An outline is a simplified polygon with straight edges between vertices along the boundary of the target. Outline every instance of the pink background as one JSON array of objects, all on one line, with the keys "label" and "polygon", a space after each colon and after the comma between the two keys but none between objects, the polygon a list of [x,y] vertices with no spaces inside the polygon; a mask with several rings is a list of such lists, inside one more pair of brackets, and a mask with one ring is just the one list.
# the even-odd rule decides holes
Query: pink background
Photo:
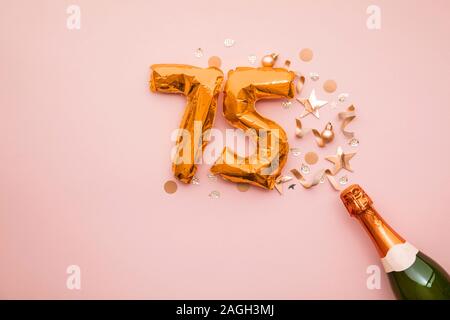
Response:
[{"label": "pink background", "polygon": [[[366,288],[367,266],[381,263],[371,243],[355,220],[349,218],[336,193],[326,183],[312,190],[287,190],[284,196],[254,188],[243,194],[231,183],[207,180],[208,165],[199,166],[200,185],[181,186],[174,195],[165,194],[162,184],[172,178],[169,153],[173,145],[169,135],[178,125],[183,111],[184,97],[149,93],[148,86],[149,66],[154,63],[184,63],[207,67],[208,56],[217,55],[223,59],[222,70],[248,65],[247,56],[279,52],[281,63],[289,57],[293,70],[318,72],[321,79],[307,84],[303,97],[315,87],[319,98],[334,101],[339,93],[348,92],[359,113],[352,126],[361,142],[352,163],[356,173],[348,174],[350,181],[360,183],[375,200],[379,211],[402,235],[449,270],[450,218],[448,208],[450,184],[449,120],[450,80],[449,56],[450,6],[449,1],[367,1],[363,0],[279,1],[264,5],[259,1],[225,1],[214,4],[210,1],[44,1],[1,0],[0,19],[0,298],[73,298],[310,299],[366,299],[393,298],[384,274],[380,291]],[[303,110],[297,103],[289,110],[281,109],[281,101],[259,102],[257,110],[286,128],[292,145],[305,151],[318,151],[311,137],[301,140],[294,139],[294,119]],[[70,3],[81,6],[81,31],[66,29],[66,8]],[[321,127],[345,108],[347,103],[333,110],[328,105],[321,110],[321,119],[305,118],[305,125]],[[66,289],[66,267],[73,264],[81,266],[81,290]],[[372,3],[381,7],[382,30],[368,30],[366,9]],[[322,156],[334,154],[338,145],[351,150],[339,133],[335,142],[319,152]],[[321,88],[325,79],[336,79],[339,88],[335,94],[326,94]],[[316,54],[310,63],[300,62],[298,52],[308,46]],[[290,156],[285,172],[300,165],[301,159]],[[219,111],[216,128],[229,128]],[[212,190],[220,191],[221,199],[212,200],[207,197]],[[237,42],[231,49],[223,46],[225,37]],[[192,54],[200,46],[206,55],[199,59]],[[324,160],[311,168],[313,172],[325,166]]]}]

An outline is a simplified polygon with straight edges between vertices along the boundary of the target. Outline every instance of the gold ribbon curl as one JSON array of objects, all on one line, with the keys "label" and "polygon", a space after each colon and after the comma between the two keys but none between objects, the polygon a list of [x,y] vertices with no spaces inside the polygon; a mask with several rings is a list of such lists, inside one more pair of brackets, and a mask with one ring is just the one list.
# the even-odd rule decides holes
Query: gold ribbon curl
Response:
[{"label": "gold ribbon curl", "polygon": [[324,177],[325,176],[335,191],[340,191],[341,189],[338,184],[334,178],[332,173],[331,170],[327,169],[323,169],[314,174],[313,178],[311,182],[307,182],[307,181],[300,172],[296,169],[292,169],[291,172],[299,181],[299,182],[305,189],[309,189],[319,184],[323,176]]},{"label": "gold ribbon curl", "polygon": [[339,119],[342,120],[341,129],[341,130],[345,137],[349,138],[353,138],[354,136],[354,132],[346,131],[346,128],[350,122],[351,122],[355,119],[356,115],[356,109],[353,104],[347,108],[347,110],[338,114]]},{"label": "gold ribbon curl", "polygon": [[324,147],[326,143],[324,139],[322,138],[321,134],[317,129],[311,128],[312,129],[302,127],[302,124],[300,119],[296,118],[296,129],[295,134],[297,138],[303,138],[310,130],[313,134],[316,142],[319,147]]}]

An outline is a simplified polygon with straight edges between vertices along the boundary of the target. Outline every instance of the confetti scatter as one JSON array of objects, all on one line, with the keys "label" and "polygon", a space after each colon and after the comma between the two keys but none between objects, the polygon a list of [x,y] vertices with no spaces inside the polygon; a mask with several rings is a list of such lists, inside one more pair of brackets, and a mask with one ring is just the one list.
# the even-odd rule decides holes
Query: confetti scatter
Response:
[{"label": "confetti scatter", "polygon": [[191,184],[195,185],[199,185],[200,183],[200,181],[198,177],[194,176],[191,181]]},{"label": "confetti scatter", "polygon": [[197,58],[199,58],[203,57],[203,50],[200,48],[199,48],[194,52],[194,56]]},{"label": "confetti scatter", "polygon": [[292,154],[292,155],[296,157],[301,155],[301,151],[300,148],[291,148],[290,150]]},{"label": "confetti scatter", "polygon": [[220,192],[215,190],[211,192],[210,191],[209,195],[208,195],[210,199],[216,199],[220,198]]},{"label": "confetti scatter", "polygon": [[319,109],[328,103],[328,101],[326,101],[318,100],[315,93],[315,90],[313,89],[310,94],[309,98],[296,99],[304,106],[304,111],[300,117],[302,118],[306,116],[311,113],[312,114],[317,118],[320,118],[319,111]]},{"label": "confetti scatter", "polygon": [[293,178],[289,176],[281,176],[279,177],[278,177],[275,184],[275,188],[279,193],[281,196],[283,193],[283,184],[292,180]]},{"label": "confetti scatter", "polygon": [[164,189],[166,193],[171,194],[175,193],[177,190],[177,184],[176,182],[172,180],[167,180],[164,185]]},{"label": "confetti scatter", "polygon": [[339,191],[341,189],[340,188],[338,184],[333,177],[331,171],[328,169],[323,169],[317,172],[313,175],[313,179],[309,182],[307,182],[298,170],[294,169],[290,171],[293,173],[296,172],[295,176],[299,181],[302,186],[306,189],[309,189],[321,183],[324,183],[327,178],[329,182],[335,191]]},{"label": "confetti scatter", "polygon": [[300,172],[296,169],[292,169],[291,172],[294,176],[295,178],[299,180],[303,179],[303,178]]},{"label": "confetti scatter", "polygon": [[323,174],[319,180],[320,185],[321,184],[325,183],[325,174]]},{"label": "confetti scatter", "polygon": [[313,165],[317,163],[319,158],[317,154],[318,153],[313,152],[309,152],[305,154],[305,160],[309,165]]},{"label": "confetti scatter", "polygon": [[333,125],[329,121],[321,133],[319,130],[312,128],[314,129],[304,129],[302,123],[303,122],[299,119],[295,119],[296,126],[295,131],[295,136],[298,138],[302,139],[305,135],[307,132],[311,131],[313,134],[315,139],[318,146],[322,148],[328,143],[332,142],[334,138],[334,136]]},{"label": "confetti scatter", "polygon": [[338,101],[342,103],[343,102],[344,102],[348,99],[349,95],[348,93],[341,93],[338,97]]},{"label": "confetti scatter", "polygon": [[304,86],[305,81],[305,77],[303,75],[299,74],[300,75],[296,75],[298,76],[298,80],[296,84],[296,90],[297,94],[300,94]]},{"label": "confetti scatter", "polygon": [[289,176],[280,176],[277,180],[276,184],[277,182],[277,184],[281,184],[291,181],[293,178]]},{"label": "confetti scatter", "polygon": [[220,57],[216,56],[213,56],[209,58],[208,62],[208,66],[210,67],[214,67],[219,68],[221,67],[221,62],[222,64]]},{"label": "confetti scatter", "polygon": [[328,80],[324,82],[323,87],[323,88],[326,92],[331,93],[335,92],[337,88],[337,83],[333,80]]},{"label": "confetti scatter", "polygon": [[210,181],[217,181],[217,176],[211,173],[210,172],[207,176]]},{"label": "confetti scatter", "polygon": [[312,50],[308,48],[305,48],[301,50],[299,54],[300,59],[305,62],[308,62],[312,60],[314,55]]},{"label": "confetti scatter", "polygon": [[317,129],[311,128],[312,129],[304,128],[300,119],[296,119],[296,127],[295,134],[297,138],[303,138],[306,134],[306,133],[310,131],[313,133],[316,142],[319,147],[323,147],[334,139],[334,132],[333,132],[331,123],[328,123],[325,128],[321,133]]},{"label": "confetti scatter", "polygon": [[325,159],[333,163],[334,167],[332,171],[332,175],[336,175],[341,169],[345,169],[348,171],[353,172],[353,171],[349,162],[354,156],[357,153],[344,153],[343,149],[340,147],[338,147],[336,155],[326,157]]},{"label": "confetti scatter", "polygon": [[246,192],[250,189],[250,185],[246,183],[237,183],[237,189],[241,192]]},{"label": "confetti scatter", "polygon": [[255,55],[249,55],[248,58],[248,62],[249,60],[250,64],[255,64],[257,59],[257,56]]},{"label": "confetti scatter", "polygon": [[228,38],[224,40],[224,46],[227,47],[231,47],[235,44],[235,40],[231,39],[232,38]]},{"label": "confetti scatter", "polygon": [[341,130],[345,137],[349,138],[353,138],[354,136],[354,132],[347,131],[346,128],[349,123],[353,121],[356,117],[356,109],[353,104],[347,108],[347,110],[338,114],[339,119],[342,121],[341,126]]},{"label": "confetti scatter", "polygon": [[300,168],[301,173],[305,174],[309,174],[310,173],[310,169],[309,166],[308,166],[304,164],[302,164],[301,169]]},{"label": "confetti scatter", "polygon": [[319,74],[315,72],[310,72],[309,75],[310,79],[314,81],[318,81],[320,78]]},{"label": "confetti scatter", "polygon": [[359,140],[355,138],[352,138],[349,142],[348,144],[353,147],[357,147],[359,144]]},{"label": "confetti scatter", "polygon": [[285,109],[289,109],[292,105],[292,102],[290,101],[283,101],[282,103],[282,107]]},{"label": "confetti scatter", "polygon": [[347,176],[343,176],[339,179],[339,183],[342,185],[346,185],[348,182],[348,178]]}]

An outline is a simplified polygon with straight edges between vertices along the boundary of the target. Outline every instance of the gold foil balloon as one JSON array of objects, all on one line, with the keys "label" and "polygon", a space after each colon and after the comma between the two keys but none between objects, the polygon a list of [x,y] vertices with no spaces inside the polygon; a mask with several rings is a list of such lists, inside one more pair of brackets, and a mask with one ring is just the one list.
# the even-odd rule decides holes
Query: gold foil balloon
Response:
[{"label": "gold foil balloon", "polygon": [[187,103],[184,114],[181,121],[179,134],[176,143],[176,151],[172,162],[172,166],[175,177],[181,181],[187,183],[191,182],[197,169],[196,164],[200,157],[207,143],[207,139],[203,139],[203,133],[212,128],[217,108],[217,99],[223,79],[223,72],[216,67],[201,68],[188,65],[170,64],[156,64],[151,67],[151,74],[150,87],[153,92],[175,93],[184,94],[187,98]]},{"label": "gold foil balloon", "polygon": [[294,82],[295,74],[283,68],[262,67],[258,68],[240,67],[229,72],[224,94],[223,113],[225,117],[231,125],[248,133],[256,140],[256,152],[248,157],[241,157],[226,147],[219,158],[211,169],[211,173],[218,174],[228,181],[240,183],[247,183],[268,189],[273,189],[282,169],[286,162],[289,148],[285,131],[275,122],[259,114],[255,108],[255,102],[261,99],[293,98],[295,93]]}]

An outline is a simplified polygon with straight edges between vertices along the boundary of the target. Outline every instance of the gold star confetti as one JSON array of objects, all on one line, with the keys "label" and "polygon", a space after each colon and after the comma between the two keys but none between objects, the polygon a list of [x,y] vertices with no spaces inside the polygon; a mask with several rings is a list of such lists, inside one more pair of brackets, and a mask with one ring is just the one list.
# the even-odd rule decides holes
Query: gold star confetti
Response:
[{"label": "gold star confetti", "polygon": [[325,159],[333,163],[335,167],[331,171],[333,175],[336,175],[342,168],[347,170],[351,172],[353,172],[349,162],[353,157],[356,153],[344,153],[342,148],[338,146],[337,153],[337,154],[333,156],[327,156]]},{"label": "gold star confetti", "polygon": [[328,101],[326,101],[318,100],[315,93],[315,90],[313,89],[310,94],[309,98],[297,99],[304,107],[304,111],[300,117],[302,118],[306,116],[311,113],[312,114],[317,118],[321,117],[320,116],[319,113],[319,109],[328,103]]}]

